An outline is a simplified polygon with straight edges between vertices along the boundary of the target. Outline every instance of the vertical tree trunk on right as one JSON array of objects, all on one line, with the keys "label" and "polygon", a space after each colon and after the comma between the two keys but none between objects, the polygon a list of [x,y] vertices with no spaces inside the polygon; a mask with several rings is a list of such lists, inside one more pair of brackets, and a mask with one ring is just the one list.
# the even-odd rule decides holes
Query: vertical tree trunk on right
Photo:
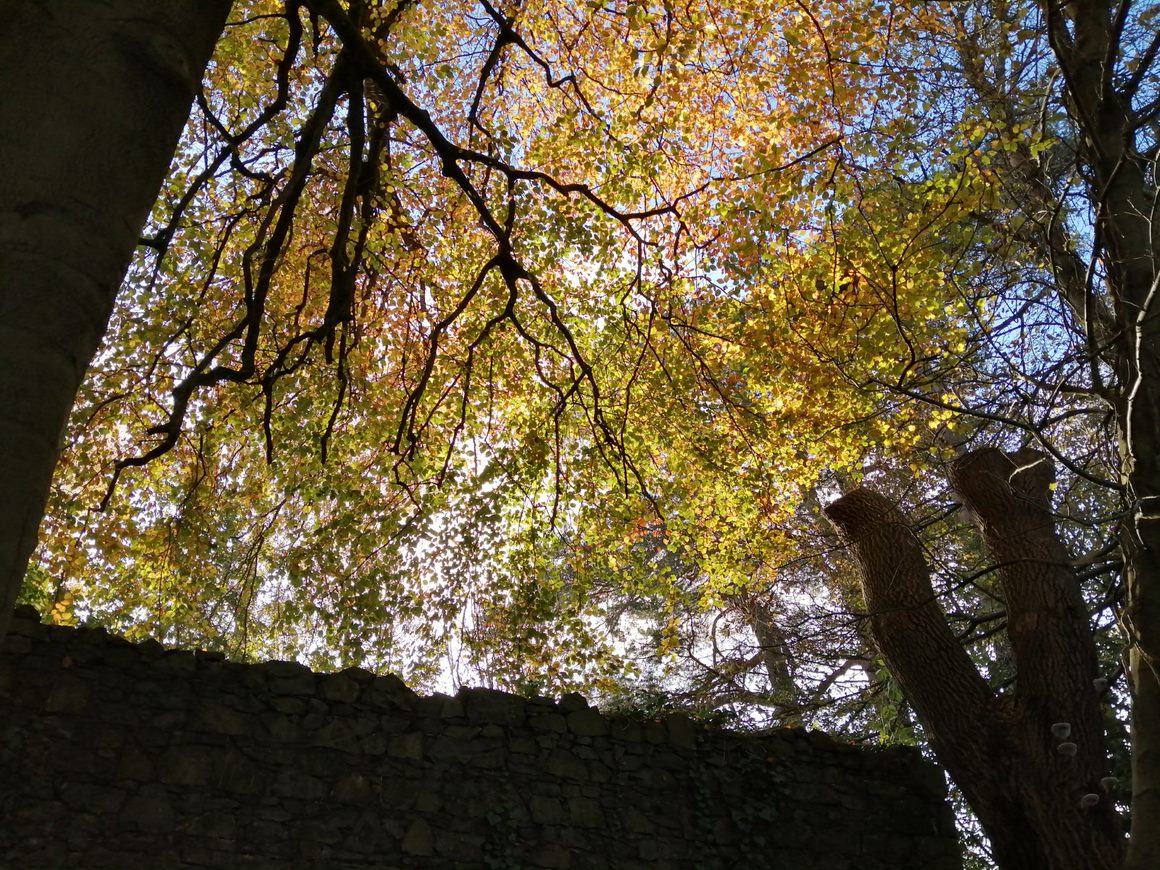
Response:
[{"label": "vertical tree trunk on right", "polygon": [[1132,827],[1127,860],[1128,870],[1151,870],[1160,865],[1160,297],[1160,234],[1157,230],[1157,155],[1152,131],[1156,121],[1155,89],[1145,74],[1156,62],[1157,40],[1129,61],[1128,46],[1134,37],[1124,27],[1134,4],[1120,0],[1086,0],[1064,4],[1041,2],[1040,6],[1062,74],[1068,114],[1079,132],[1077,162],[1094,214],[1099,284],[1112,305],[1115,323],[1110,333],[1089,317],[1083,325],[1092,348],[1115,369],[1117,384],[1107,397],[1114,408],[1120,457],[1119,478],[1124,490],[1126,511],[1120,535],[1126,602],[1123,623],[1130,640],[1128,677],[1132,692]]}]

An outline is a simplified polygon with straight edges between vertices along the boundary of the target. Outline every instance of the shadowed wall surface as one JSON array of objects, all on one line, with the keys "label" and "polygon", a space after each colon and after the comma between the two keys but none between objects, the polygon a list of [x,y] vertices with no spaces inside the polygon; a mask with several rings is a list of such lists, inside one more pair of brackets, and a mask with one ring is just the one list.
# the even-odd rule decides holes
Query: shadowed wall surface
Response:
[{"label": "shadowed wall surface", "polygon": [[152,640],[136,645],[103,632],[41,625],[31,608],[18,610],[0,656],[0,868],[415,868],[515,868],[641,870],[645,868],[783,868],[787,870],[955,870],[961,865],[941,774],[911,750],[858,748],[800,729],[753,735],[710,730],[680,716],[654,721],[602,715],[575,694],[559,701],[521,698],[490,690],[464,689],[455,696],[418,696],[396,678],[356,669],[319,675],[295,663],[238,664],[213,654],[168,650]]}]

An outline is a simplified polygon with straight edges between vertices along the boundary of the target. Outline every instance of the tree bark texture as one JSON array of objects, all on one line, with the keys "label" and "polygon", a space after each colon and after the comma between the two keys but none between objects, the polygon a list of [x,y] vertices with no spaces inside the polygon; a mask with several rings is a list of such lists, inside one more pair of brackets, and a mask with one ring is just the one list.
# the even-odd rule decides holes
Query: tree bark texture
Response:
[{"label": "tree bark texture", "polygon": [[115,296],[171,160],[201,77],[225,22],[230,0],[89,0],[73,3],[0,0],[0,218],[0,482],[0,633],[2,637],[35,543],[66,423],[81,380],[103,337]]},{"label": "tree bark texture", "polygon": [[759,647],[761,662],[766,672],[772,694],[780,700],[779,705],[774,711],[780,724],[787,726],[800,724],[800,708],[797,697],[797,688],[791,664],[791,652],[784,633],[767,606],[754,601],[745,607],[749,622]]},{"label": "tree bark texture", "polygon": [[[1040,454],[1029,450],[1010,455],[986,449],[961,457],[952,470],[952,479],[979,520],[1000,572],[1017,669],[1017,685],[1013,695],[997,694],[989,688],[950,629],[938,605],[922,547],[896,508],[880,495],[859,488],[827,507],[826,514],[853,548],[860,565],[871,628],[888,665],[915,710],[935,752],[978,815],[1002,870],[1068,870],[1123,867],[1123,837],[1111,800],[1099,785],[1107,769],[1098,695],[1093,683],[1097,658],[1077,582],[1051,518],[1048,495],[1053,472]],[[1067,737],[1056,736],[1052,726],[1067,723]],[[1083,806],[1084,795],[1098,795],[1095,806]]]},{"label": "tree bark texture", "polygon": [[1072,730],[1069,739],[1080,747],[1075,762],[1089,791],[1096,791],[1099,779],[1106,775],[1106,756],[1099,694],[1092,682],[1099,676],[1097,657],[1086,606],[1066,548],[1058,536],[1049,498],[1055,469],[1047,454],[1027,448],[1010,454],[991,447],[965,454],[950,465],[950,481],[968,509],[973,513],[992,559],[996,562],[1007,609],[1006,629],[1014,655],[1017,678],[1015,694],[1022,704],[1024,714],[1036,718],[1033,728],[1047,735],[1053,723],[1068,722]]},{"label": "tree bark texture", "polygon": [[1132,827],[1126,866],[1130,870],[1151,870],[1160,865],[1160,297],[1160,232],[1156,218],[1156,160],[1138,140],[1149,119],[1132,105],[1135,99],[1146,107],[1155,96],[1122,77],[1126,4],[1109,0],[1083,0],[1069,5],[1041,4],[1067,89],[1069,114],[1082,133],[1078,158],[1095,208],[1096,236],[1103,246],[1098,254],[1114,309],[1114,330],[1101,330],[1090,318],[1084,323],[1092,348],[1107,348],[1100,354],[1114,366],[1119,384],[1110,398],[1115,409],[1120,451],[1120,473],[1128,514],[1120,529],[1126,599],[1123,621],[1130,640],[1128,677],[1132,692]]}]

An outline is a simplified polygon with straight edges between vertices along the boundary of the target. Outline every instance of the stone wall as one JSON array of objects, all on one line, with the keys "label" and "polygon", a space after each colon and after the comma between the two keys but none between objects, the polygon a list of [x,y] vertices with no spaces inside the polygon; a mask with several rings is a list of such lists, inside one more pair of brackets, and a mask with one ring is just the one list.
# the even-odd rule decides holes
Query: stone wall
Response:
[{"label": "stone wall", "polygon": [[950,870],[961,866],[941,776],[911,751],[854,748],[817,733],[789,730],[758,736],[708,730],[679,715],[656,722],[602,715],[578,696],[530,700],[483,689],[421,698],[396,679],[357,669],[318,675],[295,663],[237,664],[211,654],[168,650],[152,641],[134,645],[100,631],[43,626],[29,608],[20,609],[0,656],[0,868],[392,868],[690,868],[783,868],[787,870]]}]

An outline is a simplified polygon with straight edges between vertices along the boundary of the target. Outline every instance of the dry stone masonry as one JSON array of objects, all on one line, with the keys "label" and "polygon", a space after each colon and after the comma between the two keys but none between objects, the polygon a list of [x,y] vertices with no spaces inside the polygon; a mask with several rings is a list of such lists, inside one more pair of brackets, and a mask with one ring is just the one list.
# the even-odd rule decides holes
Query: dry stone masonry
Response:
[{"label": "dry stone masonry", "polygon": [[418,696],[397,679],[357,669],[318,675],[293,662],[241,665],[212,654],[170,650],[151,640],[135,645],[101,631],[44,626],[33,609],[21,608],[0,654],[0,868],[103,868],[155,870],[170,868],[421,868],[595,870],[779,868],[791,870],[956,870],[961,866],[941,776],[912,751],[854,748],[817,733],[789,730],[757,736],[709,730],[680,715],[656,721],[602,715],[575,694],[556,702],[468,688],[454,696]]}]

